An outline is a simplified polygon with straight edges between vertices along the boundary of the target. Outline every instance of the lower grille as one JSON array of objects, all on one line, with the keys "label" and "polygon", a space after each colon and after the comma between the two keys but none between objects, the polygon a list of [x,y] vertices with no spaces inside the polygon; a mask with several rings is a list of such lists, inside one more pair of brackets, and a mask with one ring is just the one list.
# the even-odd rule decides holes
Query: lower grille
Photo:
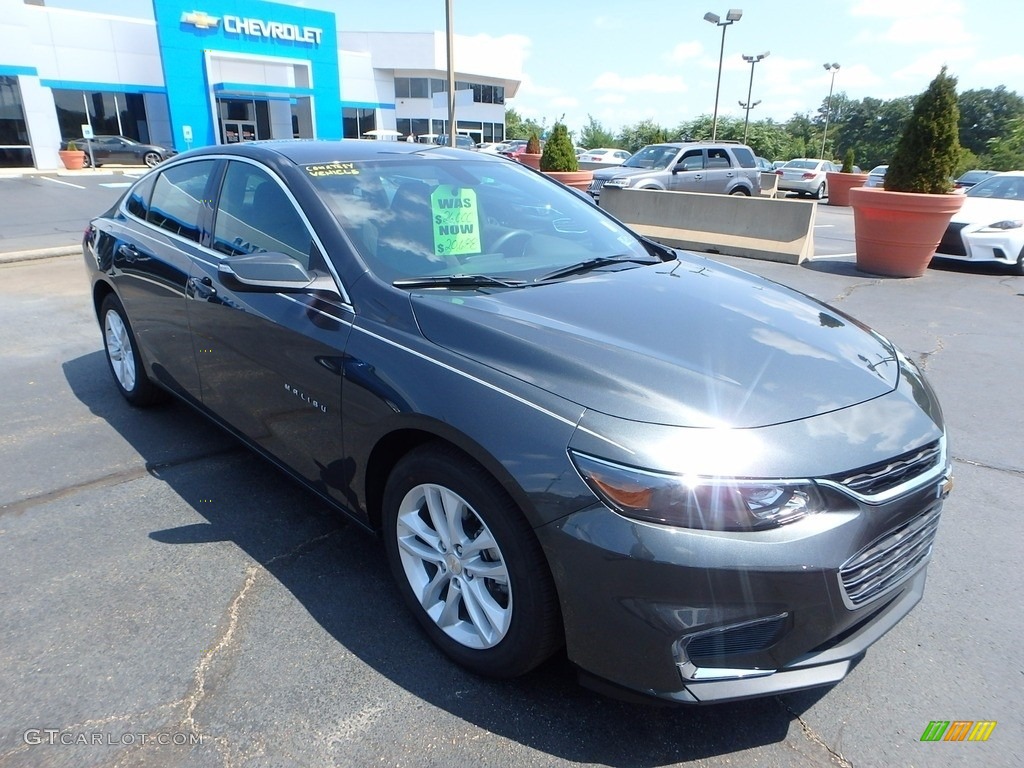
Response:
[{"label": "lower grille", "polygon": [[929,559],[936,534],[940,516],[940,506],[937,502],[925,512],[903,525],[896,528],[882,536],[842,565],[839,570],[840,582],[845,597],[853,607],[860,606],[881,596],[904,581]]},{"label": "lower grille", "polygon": [[950,223],[946,229],[943,235],[937,250],[938,254],[946,254],[960,256],[966,256],[966,252],[961,234],[961,230],[966,226],[966,223]]},{"label": "lower grille", "polygon": [[777,616],[721,630],[717,630],[702,634],[690,640],[685,647],[686,657],[697,666],[710,666],[710,662],[721,662],[728,657],[761,652],[776,643],[786,629],[788,614]]}]

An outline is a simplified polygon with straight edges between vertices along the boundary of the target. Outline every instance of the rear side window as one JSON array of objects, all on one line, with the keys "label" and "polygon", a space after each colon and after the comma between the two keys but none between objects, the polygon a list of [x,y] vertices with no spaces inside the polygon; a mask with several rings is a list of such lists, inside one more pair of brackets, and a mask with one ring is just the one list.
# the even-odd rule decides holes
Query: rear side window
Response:
[{"label": "rear side window", "polygon": [[147,177],[135,185],[129,192],[126,202],[126,208],[129,213],[143,220],[147,219],[150,197],[153,189],[155,178],[155,174]]},{"label": "rear side window", "polygon": [[208,181],[215,164],[214,160],[204,160],[177,165],[159,174],[156,179],[146,220],[160,228],[195,242],[200,242],[200,220],[205,200],[205,193]]},{"label": "rear side window", "polygon": [[741,168],[757,168],[756,158],[747,147],[734,147],[733,151]]},{"label": "rear side window", "polygon": [[712,148],[708,150],[707,165],[707,169],[728,168],[732,165],[729,158],[728,153],[725,149],[719,148]]}]

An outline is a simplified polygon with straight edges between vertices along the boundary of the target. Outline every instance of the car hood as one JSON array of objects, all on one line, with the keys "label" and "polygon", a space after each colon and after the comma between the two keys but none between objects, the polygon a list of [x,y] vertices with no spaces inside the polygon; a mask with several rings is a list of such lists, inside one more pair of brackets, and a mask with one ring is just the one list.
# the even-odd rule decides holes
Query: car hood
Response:
[{"label": "car hood", "polygon": [[422,333],[433,343],[596,411],[630,420],[689,427],[756,427],[786,422],[843,408],[889,393],[900,377],[894,351],[885,340],[840,313],[797,292],[699,257],[612,272],[598,271],[579,278],[534,287],[486,292],[415,290],[410,299]]},{"label": "car hood", "polygon": [[607,168],[597,169],[593,171],[594,178],[598,179],[602,179],[606,181],[612,178],[627,177],[665,173],[667,169],[661,168],[635,168],[618,165]]},{"label": "car hood", "polygon": [[1024,201],[975,197],[966,196],[961,209],[951,218],[954,223],[976,224],[980,226],[986,226],[999,221],[1024,219]]}]

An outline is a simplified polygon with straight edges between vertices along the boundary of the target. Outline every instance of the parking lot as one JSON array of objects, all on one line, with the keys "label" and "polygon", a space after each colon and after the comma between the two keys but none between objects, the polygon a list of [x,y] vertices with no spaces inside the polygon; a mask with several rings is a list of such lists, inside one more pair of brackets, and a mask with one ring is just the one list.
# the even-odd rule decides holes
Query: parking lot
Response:
[{"label": "parking lot", "polygon": [[[822,299],[886,334],[923,367],[942,401],[949,428],[956,486],[945,507],[923,602],[872,649],[846,680],[834,688],[707,708],[673,709],[615,702],[580,687],[563,657],[514,682],[486,681],[459,670],[435,649],[404,608],[390,579],[380,542],[349,525],[283,475],[181,404],[140,411],[125,405],[110,380],[80,258],[72,256],[0,264],[0,350],[7,396],[0,403],[0,564],[0,766],[363,766],[741,765],[746,766],[986,766],[1019,764],[1023,678],[1016,654],[1024,627],[1019,606],[1024,577],[1015,563],[1024,527],[1015,501],[1024,493],[1024,444],[1015,396],[1024,365],[1019,335],[1024,280],[994,269],[934,268],[919,280],[886,280],[854,270],[851,211],[819,206],[813,260],[801,266],[716,257]],[[0,179],[1,251],[58,248],[76,243],[86,220],[115,201],[128,177],[91,175]],[[933,721],[997,721],[988,742],[920,742],[924,729]]]}]

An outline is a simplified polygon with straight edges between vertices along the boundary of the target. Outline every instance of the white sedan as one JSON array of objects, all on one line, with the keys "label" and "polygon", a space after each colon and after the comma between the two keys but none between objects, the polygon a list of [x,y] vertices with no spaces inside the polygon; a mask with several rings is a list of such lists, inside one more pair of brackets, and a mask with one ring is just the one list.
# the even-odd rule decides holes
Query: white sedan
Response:
[{"label": "white sedan", "polygon": [[630,152],[616,148],[596,148],[587,150],[578,156],[578,161],[583,162],[602,163],[610,165],[619,165],[632,156]]},{"label": "white sedan", "polygon": [[789,161],[775,172],[779,176],[778,191],[793,191],[803,195],[809,195],[819,200],[828,196],[826,172],[839,172],[840,168],[828,160],[805,158],[798,158]]},{"label": "white sedan", "polygon": [[1011,266],[1016,274],[1024,276],[1024,172],[1014,171],[995,175],[971,187],[964,193],[965,199],[960,211],[954,215],[942,238],[936,253],[936,257],[973,262],[994,262]]}]

